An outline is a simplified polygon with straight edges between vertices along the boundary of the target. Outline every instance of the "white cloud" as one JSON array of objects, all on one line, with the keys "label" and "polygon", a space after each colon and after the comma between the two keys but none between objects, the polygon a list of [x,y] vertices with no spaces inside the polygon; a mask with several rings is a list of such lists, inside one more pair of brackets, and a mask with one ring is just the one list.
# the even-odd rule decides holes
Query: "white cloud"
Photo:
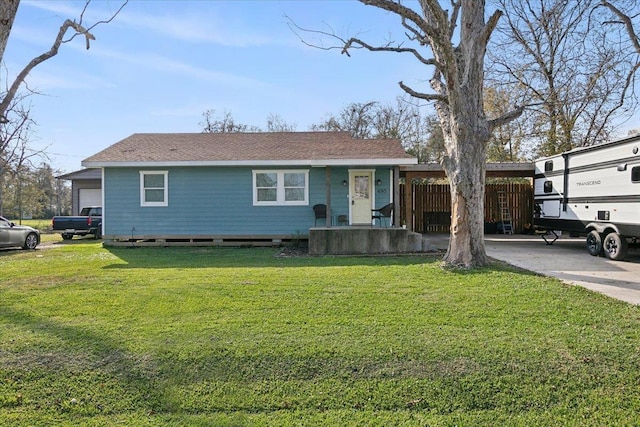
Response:
[{"label": "white cloud", "polygon": [[39,92],[44,92],[62,89],[72,89],[76,90],[83,89],[112,88],[116,86],[113,83],[100,77],[75,70],[65,69],[58,69],[52,72],[41,69],[36,69],[28,76],[26,80],[28,87]]},{"label": "white cloud", "polygon": [[16,22],[12,27],[9,42],[9,46],[18,41],[29,44],[50,47],[55,37],[55,32],[54,35],[42,28],[28,28]]},{"label": "white cloud", "polygon": [[254,33],[251,31],[233,26],[230,29],[221,17],[208,15],[207,17],[186,15],[180,16],[156,15],[133,13],[123,15],[122,21],[128,24],[143,28],[173,39],[194,43],[204,43],[230,47],[262,46],[271,42],[270,37]]},{"label": "white cloud", "polygon": [[183,62],[177,61],[164,56],[152,53],[124,53],[111,50],[101,49],[96,51],[100,55],[108,58],[139,65],[145,67],[164,72],[169,72],[180,75],[184,78],[195,78],[206,81],[214,81],[230,85],[236,85],[246,87],[266,86],[267,84],[261,81],[252,78],[244,77],[196,66]]},{"label": "white cloud", "polygon": [[31,7],[46,11],[60,16],[64,19],[70,17],[79,16],[85,3],[77,3],[79,2],[72,3],[60,1],[52,2],[53,1],[23,0],[20,5],[20,7],[25,7],[23,6]]},{"label": "white cloud", "polygon": [[201,43],[227,47],[247,47],[264,46],[270,44],[283,44],[282,40],[277,40],[272,31],[264,30],[262,25],[256,25],[256,16],[245,12],[252,2],[204,2],[200,1],[190,2],[165,2],[161,8],[160,2],[153,3],[153,7],[149,6],[149,2],[129,2],[117,19],[119,23],[135,28],[139,28],[167,38],[192,43]]},{"label": "white cloud", "polygon": [[198,118],[198,120],[201,120],[202,113],[207,110],[210,106],[202,104],[191,104],[189,105],[185,105],[168,108],[157,108],[151,111],[151,114],[155,116],[174,117],[179,117]]}]

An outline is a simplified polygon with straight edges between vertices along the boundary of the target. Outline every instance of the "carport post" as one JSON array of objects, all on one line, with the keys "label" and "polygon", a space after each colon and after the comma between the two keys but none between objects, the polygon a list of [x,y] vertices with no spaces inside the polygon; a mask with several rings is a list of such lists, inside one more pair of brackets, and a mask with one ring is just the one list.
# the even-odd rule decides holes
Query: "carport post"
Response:
[{"label": "carport post", "polygon": [[411,172],[407,171],[405,174],[405,187],[404,194],[405,216],[406,226],[409,231],[413,231],[414,221],[413,215],[412,196],[412,181],[414,176]]},{"label": "carport post", "polygon": [[326,214],[325,223],[326,227],[331,228],[331,218],[332,220],[331,209],[331,166],[326,166],[325,182],[326,192]]},{"label": "carport post", "polygon": [[394,214],[392,219],[393,221],[392,225],[396,226],[400,225],[400,201],[399,197],[400,177],[400,173],[399,166],[395,166],[393,169],[393,196],[394,208],[393,210]]}]

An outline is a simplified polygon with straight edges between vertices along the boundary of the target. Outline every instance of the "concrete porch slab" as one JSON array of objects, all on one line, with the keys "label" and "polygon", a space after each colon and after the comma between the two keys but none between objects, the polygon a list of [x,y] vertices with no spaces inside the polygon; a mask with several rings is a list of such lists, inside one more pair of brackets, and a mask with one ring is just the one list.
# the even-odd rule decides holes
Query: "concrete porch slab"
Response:
[{"label": "concrete porch slab", "polygon": [[358,227],[334,227],[330,228],[310,228],[309,233],[309,255],[341,255],[364,254],[411,253],[429,251],[431,247],[421,234],[412,232],[402,228]]}]

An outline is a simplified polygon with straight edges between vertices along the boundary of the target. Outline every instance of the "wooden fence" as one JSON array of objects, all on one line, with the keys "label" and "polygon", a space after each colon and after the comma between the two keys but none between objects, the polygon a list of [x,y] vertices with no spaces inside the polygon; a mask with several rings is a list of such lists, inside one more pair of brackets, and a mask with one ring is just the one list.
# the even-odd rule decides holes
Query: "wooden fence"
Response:
[{"label": "wooden fence", "polygon": [[[507,183],[495,184],[486,184],[485,195],[485,234],[495,233],[497,226],[501,221],[501,212],[498,200],[498,191],[505,192],[514,232],[519,233],[523,231],[526,224],[531,224],[533,216],[533,189],[531,185],[526,183]],[[417,232],[449,232],[450,224],[451,201],[449,184],[412,184],[412,194],[413,230]],[[404,197],[400,197],[401,211],[400,223],[410,223],[405,217]],[[404,194],[404,188],[405,184],[401,184],[400,194]]]}]

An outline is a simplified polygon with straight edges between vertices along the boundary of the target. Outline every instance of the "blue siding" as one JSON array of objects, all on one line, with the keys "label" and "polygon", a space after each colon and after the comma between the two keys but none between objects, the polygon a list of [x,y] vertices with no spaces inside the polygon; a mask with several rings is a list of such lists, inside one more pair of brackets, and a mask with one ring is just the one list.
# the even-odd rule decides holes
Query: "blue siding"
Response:
[{"label": "blue siding", "polygon": [[[309,168],[309,206],[253,206],[252,168],[171,167],[167,168],[105,168],[103,185],[105,202],[104,235],[277,235],[301,233],[305,235],[314,223],[313,204],[326,202],[325,178],[325,168]],[[140,170],[168,170],[168,207],[140,207]],[[331,202],[333,215],[347,215],[349,211],[348,187],[342,186],[342,181],[348,179],[348,169],[333,167],[331,171],[332,198]],[[382,179],[382,185],[375,187],[377,207],[389,202],[389,168],[383,168],[376,171],[376,179]]]}]

